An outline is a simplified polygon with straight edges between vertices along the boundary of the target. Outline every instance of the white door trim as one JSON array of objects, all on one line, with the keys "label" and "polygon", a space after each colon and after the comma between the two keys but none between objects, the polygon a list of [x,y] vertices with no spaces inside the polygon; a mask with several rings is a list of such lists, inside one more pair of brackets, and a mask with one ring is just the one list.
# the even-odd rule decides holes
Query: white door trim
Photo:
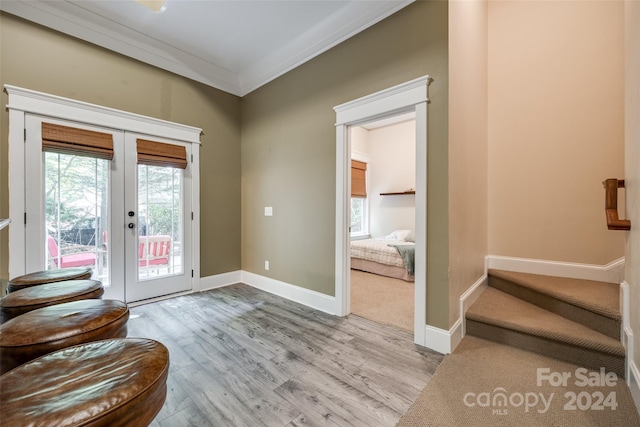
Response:
[{"label": "white door trim", "polygon": [[428,75],[334,107],[336,114],[336,211],[335,248],[335,284],[336,314],[344,316],[350,313],[350,296],[349,215],[347,207],[350,199],[350,151],[349,126],[356,125],[376,119],[414,111],[416,116],[416,216],[415,235],[416,239],[414,343],[426,346],[426,259],[427,231],[426,225],[427,203],[427,118],[428,88],[431,79]]},{"label": "white door trim", "polygon": [[9,216],[13,220],[9,227],[9,278],[27,273],[25,264],[27,247],[26,242],[24,219],[26,212],[25,193],[27,189],[25,185],[25,114],[33,114],[85,124],[173,139],[192,144],[193,166],[192,205],[194,217],[192,222],[192,247],[194,274],[193,281],[193,291],[199,291],[200,258],[199,185],[199,148],[202,129],[79,101],[8,85],[3,87],[8,94],[9,126]]}]

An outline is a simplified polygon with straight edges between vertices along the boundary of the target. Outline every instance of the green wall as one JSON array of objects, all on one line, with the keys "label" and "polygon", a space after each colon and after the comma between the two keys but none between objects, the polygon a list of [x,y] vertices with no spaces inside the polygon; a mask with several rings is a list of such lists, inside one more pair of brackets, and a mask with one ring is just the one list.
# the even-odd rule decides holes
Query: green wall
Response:
[{"label": "green wall", "polygon": [[[201,140],[201,276],[207,276],[237,270],[240,264],[240,98],[179,76],[21,19],[5,13],[0,13],[0,83],[21,87],[202,128],[204,133]],[[8,111],[4,107],[0,113],[0,218],[8,217],[7,153],[8,149]],[[0,232],[0,280],[8,279],[8,234],[6,229]],[[0,103],[7,105],[7,94],[3,91]]]},{"label": "green wall", "polygon": [[[428,262],[427,323],[448,330],[448,104],[447,1],[417,1],[399,12],[241,99],[234,96],[6,14],[0,14],[1,57],[0,82],[203,128],[201,162],[201,276],[207,276],[241,269],[327,294],[334,295],[335,245],[335,121],[334,106],[427,74],[435,78],[430,87],[428,167]],[[7,157],[7,110],[0,113],[0,217],[8,216]],[[0,279],[7,279],[8,243],[6,230],[0,233]],[[274,207],[274,217],[264,217],[264,206]],[[264,271],[264,260],[270,260],[271,270]],[[3,92],[1,101],[6,104],[7,96]]]},{"label": "green wall", "polygon": [[[447,1],[418,1],[363,32],[242,98],[242,269],[329,295],[334,295],[335,247],[335,201],[336,147],[334,106],[427,74],[435,78],[429,89],[428,154],[428,263],[427,323],[448,330],[448,7]],[[273,206],[273,217],[264,217],[264,206]],[[270,271],[264,269],[264,260],[270,260]]]}]

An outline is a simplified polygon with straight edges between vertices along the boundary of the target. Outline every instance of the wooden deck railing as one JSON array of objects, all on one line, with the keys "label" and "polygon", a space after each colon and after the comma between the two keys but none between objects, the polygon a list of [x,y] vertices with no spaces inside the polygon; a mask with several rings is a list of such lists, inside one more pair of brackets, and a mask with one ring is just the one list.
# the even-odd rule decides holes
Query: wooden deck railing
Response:
[{"label": "wooden deck railing", "polygon": [[603,186],[605,187],[605,211],[608,230],[630,230],[630,221],[618,218],[617,200],[618,188],[624,188],[625,184],[625,180],[619,180],[614,178],[612,179],[608,179],[603,182]]}]

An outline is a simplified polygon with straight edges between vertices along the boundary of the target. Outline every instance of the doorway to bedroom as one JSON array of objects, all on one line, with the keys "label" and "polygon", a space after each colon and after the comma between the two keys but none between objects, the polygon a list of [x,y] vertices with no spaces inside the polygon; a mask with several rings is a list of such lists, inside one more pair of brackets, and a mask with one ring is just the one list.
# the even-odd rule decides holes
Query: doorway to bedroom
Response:
[{"label": "doorway to bedroom", "polygon": [[[351,289],[351,222],[352,146],[351,129],[365,124],[406,114],[413,114],[415,118],[414,140],[415,144],[415,189],[401,188],[388,191],[388,193],[403,193],[388,197],[414,197],[415,212],[414,217],[414,250],[413,335],[415,344],[426,346],[427,264],[427,124],[428,86],[432,79],[427,75],[334,107],[336,115],[336,178],[335,281],[336,314],[346,316],[352,312]],[[404,229],[393,230],[405,235]],[[406,242],[406,234],[403,239],[396,239]]]},{"label": "doorway to bedroom", "polygon": [[415,202],[415,112],[403,114],[350,127],[351,160],[350,256],[351,260],[350,281],[351,314],[359,316],[412,334],[414,327],[414,306]]}]

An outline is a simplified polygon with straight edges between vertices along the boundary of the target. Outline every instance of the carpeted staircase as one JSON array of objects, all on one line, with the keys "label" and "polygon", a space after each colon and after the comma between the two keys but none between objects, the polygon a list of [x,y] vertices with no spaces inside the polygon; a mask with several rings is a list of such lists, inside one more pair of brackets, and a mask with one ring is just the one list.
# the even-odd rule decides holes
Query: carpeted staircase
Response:
[{"label": "carpeted staircase", "polygon": [[595,370],[602,367],[624,378],[625,350],[620,341],[621,321],[619,285],[609,283],[494,270],[489,270],[489,285],[466,313],[466,333],[566,361]]}]

